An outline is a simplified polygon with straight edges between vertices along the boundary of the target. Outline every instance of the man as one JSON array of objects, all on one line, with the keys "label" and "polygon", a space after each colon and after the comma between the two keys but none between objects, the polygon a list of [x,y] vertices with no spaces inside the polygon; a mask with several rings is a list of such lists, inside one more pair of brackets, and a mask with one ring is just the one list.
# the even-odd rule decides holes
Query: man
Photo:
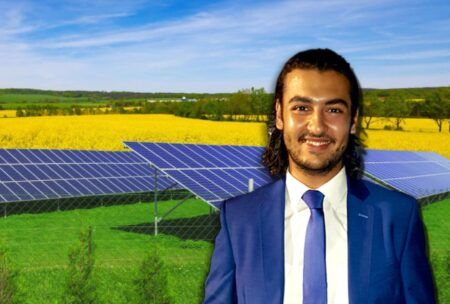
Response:
[{"label": "man", "polygon": [[359,179],[362,166],[362,145],[358,137],[360,120],[361,92],[357,78],[346,60],[329,49],[315,49],[298,53],[285,64],[277,80],[270,131],[269,145],[263,156],[263,161],[272,176],[280,176],[278,180],[253,192],[224,202],[221,208],[221,229],[217,237],[209,275],[206,281],[204,303],[290,303],[318,304],[333,303],[434,303],[432,276],[426,256],[424,235],[416,201],[408,196]]}]

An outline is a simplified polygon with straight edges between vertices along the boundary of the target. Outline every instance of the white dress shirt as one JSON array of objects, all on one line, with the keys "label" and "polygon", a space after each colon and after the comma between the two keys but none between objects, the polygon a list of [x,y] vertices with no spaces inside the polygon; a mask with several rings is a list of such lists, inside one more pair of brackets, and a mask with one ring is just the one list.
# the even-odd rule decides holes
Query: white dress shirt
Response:
[{"label": "white dress shirt", "polygon": [[[342,168],[337,175],[323,185],[316,189],[324,194],[323,211],[324,209],[326,241],[326,266],[328,287],[327,292],[327,304],[334,304],[349,303],[348,296],[348,272],[347,223],[347,182],[345,168]],[[305,202],[301,198],[309,188],[296,179],[290,174],[288,168],[286,176],[285,227],[285,237],[284,241],[285,251],[285,279],[284,304],[301,304],[303,296],[303,263],[305,238],[307,226],[311,213]]]}]

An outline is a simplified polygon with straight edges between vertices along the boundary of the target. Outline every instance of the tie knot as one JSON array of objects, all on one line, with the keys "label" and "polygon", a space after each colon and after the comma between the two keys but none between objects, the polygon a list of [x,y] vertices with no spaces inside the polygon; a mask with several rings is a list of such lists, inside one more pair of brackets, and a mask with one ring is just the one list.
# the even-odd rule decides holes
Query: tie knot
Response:
[{"label": "tie knot", "polygon": [[308,190],[303,194],[302,198],[311,210],[312,209],[322,209],[323,207],[323,202],[324,196],[320,191],[314,190]]}]

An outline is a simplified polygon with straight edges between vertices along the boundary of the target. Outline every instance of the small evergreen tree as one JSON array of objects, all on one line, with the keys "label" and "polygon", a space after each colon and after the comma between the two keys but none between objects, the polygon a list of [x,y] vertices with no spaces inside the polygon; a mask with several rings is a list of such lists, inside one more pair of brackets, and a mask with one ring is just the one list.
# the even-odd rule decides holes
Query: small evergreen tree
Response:
[{"label": "small evergreen tree", "polygon": [[168,304],[173,303],[169,293],[168,286],[167,271],[162,260],[159,255],[159,252],[156,248],[153,253],[145,257],[139,269],[138,277],[134,281],[137,293],[137,304]]},{"label": "small evergreen tree", "polygon": [[16,282],[17,272],[13,271],[10,267],[9,263],[5,249],[0,249],[0,303],[5,304],[15,304],[20,302],[17,296],[17,289]]},{"label": "small evergreen tree", "polygon": [[80,232],[80,243],[69,251],[69,261],[68,274],[65,291],[62,302],[66,304],[93,304],[98,303],[96,288],[96,285],[92,277],[94,265],[94,252],[95,246],[92,239],[92,234],[93,232],[92,227],[88,227],[88,230]]}]

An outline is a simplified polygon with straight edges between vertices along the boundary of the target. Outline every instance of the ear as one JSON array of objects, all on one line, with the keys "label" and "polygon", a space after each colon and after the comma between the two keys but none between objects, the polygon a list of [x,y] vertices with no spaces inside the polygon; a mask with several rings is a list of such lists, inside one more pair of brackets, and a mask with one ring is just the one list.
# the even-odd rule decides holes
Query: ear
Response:
[{"label": "ear", "polygon": [[281,103],[278,98],[276,101],[276,128],[279,130],[283,130],[284,125],[282,117],[282,107]]},{"label": "ear", "polygon": [[359,110],[357,110],[354,117],[352,118],[352,122],[350,132],[350,134],[356,134],[356,128],[359,116]]}]

